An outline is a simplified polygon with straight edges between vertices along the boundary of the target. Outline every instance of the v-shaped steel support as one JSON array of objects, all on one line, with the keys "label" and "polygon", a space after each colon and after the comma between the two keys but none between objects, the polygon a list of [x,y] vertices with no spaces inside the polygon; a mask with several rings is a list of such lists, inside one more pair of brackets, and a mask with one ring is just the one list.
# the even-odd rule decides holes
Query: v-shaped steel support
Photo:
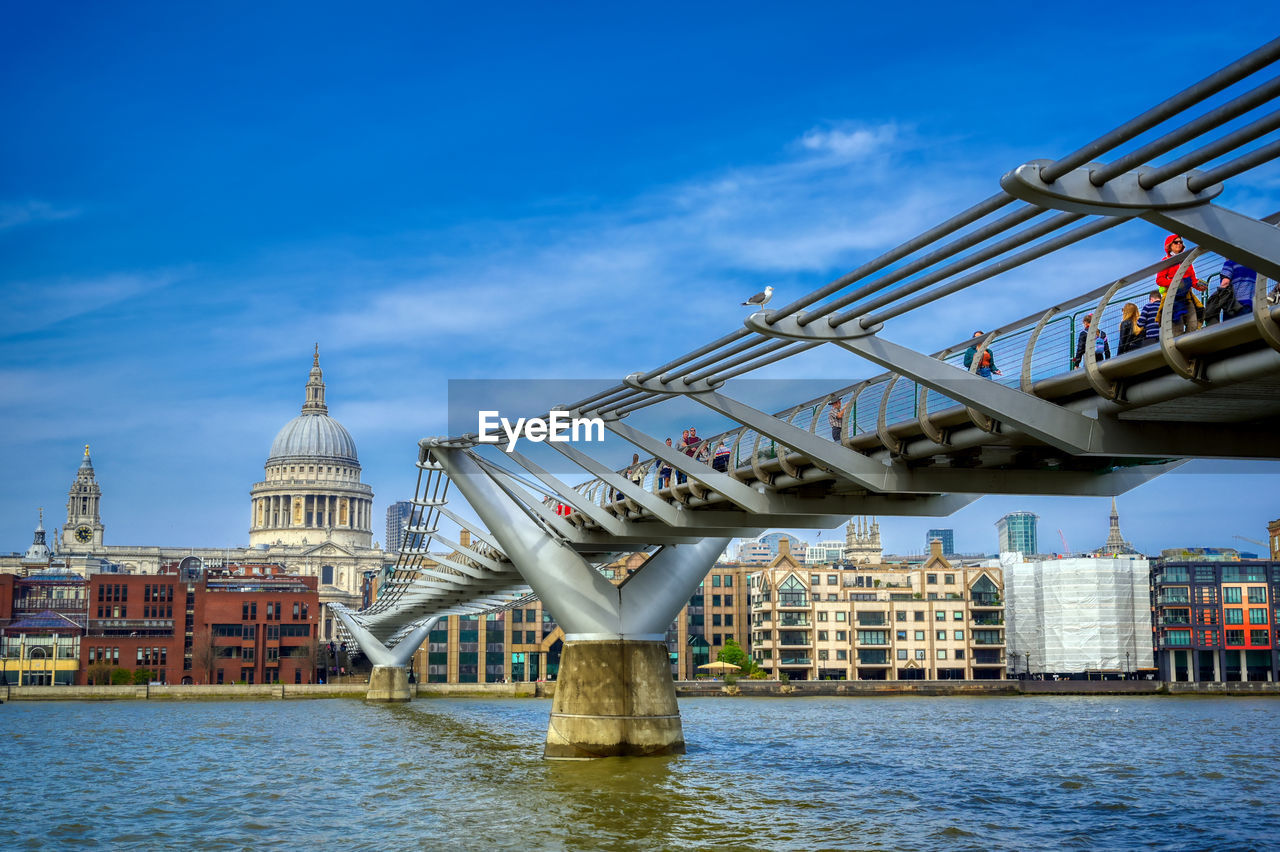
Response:
[{"label": "v-shaped steel support", "polygon": [[566,542],[532,519],[509,492],[463,448],[428,442],[431,456],[439,463],[531,587],[550,610],[571,640],[613,640],[664,641],[668,626],[731,539],[710,537],[691,543],[665,546],[625,583],[615,587]]},{"label": "v-shaped steel support", "polygon": [[354,639],[367,658],[376,666],[404,667],[408,665],[413,655],[439,620],[438,618],[431,618],[421,624],[393,646],[389,648],[375,636],[349,612],[342,609],[335,609],[334,612]]}]

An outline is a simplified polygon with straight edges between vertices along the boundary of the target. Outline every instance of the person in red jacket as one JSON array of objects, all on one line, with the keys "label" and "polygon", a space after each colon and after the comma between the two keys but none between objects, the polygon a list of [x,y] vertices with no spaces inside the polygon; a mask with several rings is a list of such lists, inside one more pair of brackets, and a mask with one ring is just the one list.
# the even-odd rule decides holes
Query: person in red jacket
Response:
[{"label": "person in red jacket", "polygon": [[[1181,263],[1176,263],[1157,273],[1157,285],[1163,299],[1168,297],[1168,290],[1173,288],[1175,301],[1172,318],[1175,332],[1184,331],[1194,331],[1200,327],[1203,304],[1195,294],[1195,290],[1206,291],[1208,286],[1204,282],[1196,277],[1193,264],[1188,263],[1181,282],[1175,288],[1173,280]],[[1170,234],[1164,240],[1166,259],[1181,253],[1185,247],[1184,241],[1177,234]]]}]

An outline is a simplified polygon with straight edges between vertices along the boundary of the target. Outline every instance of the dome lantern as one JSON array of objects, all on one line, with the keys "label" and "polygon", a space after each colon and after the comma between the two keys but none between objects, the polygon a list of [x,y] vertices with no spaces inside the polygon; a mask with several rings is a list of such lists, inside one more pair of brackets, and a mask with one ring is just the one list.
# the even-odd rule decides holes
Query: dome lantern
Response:
[{"label": "dome lantern", "polygon": [[359,466],[355,444],[349,433],[339,422],[328,415],[322,371],[318,363],[318,343],[314,354],[301,413],[282,428],[274,439],[266,464],[270,466],[292,459],[324,459]]}]

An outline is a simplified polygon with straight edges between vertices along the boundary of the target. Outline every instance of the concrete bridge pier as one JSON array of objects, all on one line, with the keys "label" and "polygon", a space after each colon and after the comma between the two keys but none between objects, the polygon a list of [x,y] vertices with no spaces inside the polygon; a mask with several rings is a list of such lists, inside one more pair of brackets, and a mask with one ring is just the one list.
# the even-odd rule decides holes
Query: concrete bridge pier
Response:
[{"label": "concrete bridge pier", "polygon": [[[617,587],[572,547],[536,520],[462,448],[428,443],[432,457],[438,461],[521,574],[566,632],[544,753],[550,759],[585,759],[614,756],[642,756],[684,753],[685,745],[665,638],[668,627],[727,545],[729,538],[703,538],[663,546],[634,574]],[[634,550],[636,545],[619,543],[618,550]]]},{"label": "concrete bridge pier", "polygon": [[420,646],[439,619],[432,618],[416,627],[390,649],[375,637],[347,611],[335,609],[336,614],[361,649],[374,665],[369,680],[369,689],[366,695],[366,701],[393,703],[410,701],[412,697],[407,668],[413,654]]},{"label": "concrete bridge pier", "polygon": [[375,665],[372,670],[369,680],[369,689],[366,695],[366,701],[385,702],[391,703],[398,702],[409,702],[412,697],[409,684],[407,666],[387,666]]},{"label": "concrete bridge pier", "polygon": [[664,642],[590,640],[565,642],[543,756],[554,759],[586,759],[610,756],[641,756],[685,753],[685,745],[667,649]]}]

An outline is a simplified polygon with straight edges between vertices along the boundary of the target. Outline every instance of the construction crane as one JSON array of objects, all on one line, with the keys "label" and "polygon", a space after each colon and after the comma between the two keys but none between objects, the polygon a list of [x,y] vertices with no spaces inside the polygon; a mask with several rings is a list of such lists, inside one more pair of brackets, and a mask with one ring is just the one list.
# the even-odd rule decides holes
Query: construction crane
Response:
[{"label": "construction crane", "polygon": [[1268,544],[1264,542],[1243,536],[1237,535],[1233,535],[1233,538],[1251,543],[1263,548],[1264,550],[1269,548]]},{"label": "construction crane", "polygon": [[1071,552],[1068,544],[1062,529],[1058,529],[1059,535],[1062,543],[1064,556],[1069,556]]}]

